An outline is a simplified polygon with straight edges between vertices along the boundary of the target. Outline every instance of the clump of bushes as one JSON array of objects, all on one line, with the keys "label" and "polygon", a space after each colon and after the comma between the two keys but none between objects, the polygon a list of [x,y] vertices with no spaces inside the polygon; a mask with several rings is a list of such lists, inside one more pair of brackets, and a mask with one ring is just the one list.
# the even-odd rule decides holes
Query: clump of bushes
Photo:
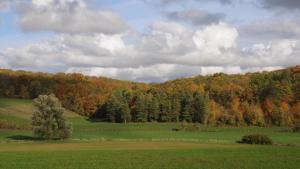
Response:
[{"label": "clump of bushes", "polygon": [[188,123],[184,121],[183,121],[181,125],[181,130],[188,131],[198,131],[199,129],[199,127],[194,123]]},{"label": "clump of bushes", "polygon": [[185,121],[184,120],[181,124],[180,128],[172,128],[172,131],[192,131],[190,132],[194,131],[198,131],[199,130],[199,126],[198,128],[197,124],[193,123],[189,123]]},{"label": "clump of bushes", "polygon": [[241,140],[237,142],[240,142],[238,143],[251,144],[256,144],[269,145],[273,144],[273,142],[268,136],[261,134],[250,134],[252,135],[247,135],[243,136]]}]

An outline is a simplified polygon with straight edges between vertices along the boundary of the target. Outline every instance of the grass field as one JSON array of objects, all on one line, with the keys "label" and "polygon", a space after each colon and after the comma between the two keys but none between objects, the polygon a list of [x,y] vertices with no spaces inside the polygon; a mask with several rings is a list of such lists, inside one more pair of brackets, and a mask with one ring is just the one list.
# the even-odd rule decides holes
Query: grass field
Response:
[{"label": "grass field", "polygon": [[[31,140],[32,133],[29,128],[25,130],[9,129],[0,129],[0,168],[10,169],[35,168],[51,169],[56,168],[119,168],[123,169],[130,168],[141,168],[145,169],[150,168],[156,169],[163,168],[184,168],[188,169],[199,168],[218,168],[231,169],[235,168],[244,169],[252,168],[293,169],[299,168],[300,164],[300,133],[287,132],[288,128],[280,127],[261,128],[257,127],[212,127],[200,126],[200,130],[195,132],[179,131],[173,131],[172,128],[179,128],[180,124],[171,123],[161,124],[136,124],[132,123],[128,124],[119,124],[91,122],[71,112],[67,112],[66,115],[73,125],[73,134],[72,139],[65,141],[37,141]],[[30,118],[34,109],[30,100],[6,99],[0,99],[0,121],[8,121],[17,125],[30,126]],[[270,136],[276,144],[271,146],[248,145],[244,145],[236,143],[244,134],[262,133]]]}]

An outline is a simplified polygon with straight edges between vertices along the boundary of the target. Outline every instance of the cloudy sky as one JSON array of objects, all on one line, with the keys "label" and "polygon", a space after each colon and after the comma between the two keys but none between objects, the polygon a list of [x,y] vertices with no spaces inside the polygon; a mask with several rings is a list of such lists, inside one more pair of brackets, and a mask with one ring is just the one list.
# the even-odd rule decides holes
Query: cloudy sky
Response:
[{"label": "cloudy sky", "polygon": [[148,82],[159,82],[177,78],[191,76],[200,74],[204,75],[218,72],[233,73],[241,73],[277,69],[300,64],[300,0],[0,0],[0,68],[4,68],[51,72],[79,72],[89,75],[105,76],[120,79]]}]

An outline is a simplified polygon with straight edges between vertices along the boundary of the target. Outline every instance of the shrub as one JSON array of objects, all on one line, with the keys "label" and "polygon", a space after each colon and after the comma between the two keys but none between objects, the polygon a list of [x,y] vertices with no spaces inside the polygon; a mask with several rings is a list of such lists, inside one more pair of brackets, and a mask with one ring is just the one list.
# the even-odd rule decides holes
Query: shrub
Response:
[{"label": "shrub", "polygon": [[185,122],[187,121],[183,121],[181,125],[181,130],[188,131],[198,131],[199,129],[199,128],[196,124],[190,123]]},{"label": "shrub", "polygon": [[243,136],[241,140],[240,139],[239,143],[252,144],[258,144],[267,145],[271,145],[273,142],[268,136],[260,134],[253,134],[251,135],[247,135]]}]

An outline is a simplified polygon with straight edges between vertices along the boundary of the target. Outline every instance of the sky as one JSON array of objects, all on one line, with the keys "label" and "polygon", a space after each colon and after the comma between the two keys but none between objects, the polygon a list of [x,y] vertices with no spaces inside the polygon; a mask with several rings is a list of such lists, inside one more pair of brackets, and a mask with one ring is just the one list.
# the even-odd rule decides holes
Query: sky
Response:
[{"label": "sky", "polygon": [[178,78],[199,75],[208,75],[219,72],[231,74],[261,71],[270,71],[300,64],[300,0],[294,0],[0,0],[0,68],[6,68],[16,70],[38,71],[55,73],[60,72],[72,73],[77,72],[87,75],[111,77],[117,79],[144,82],[162,82]]}]

